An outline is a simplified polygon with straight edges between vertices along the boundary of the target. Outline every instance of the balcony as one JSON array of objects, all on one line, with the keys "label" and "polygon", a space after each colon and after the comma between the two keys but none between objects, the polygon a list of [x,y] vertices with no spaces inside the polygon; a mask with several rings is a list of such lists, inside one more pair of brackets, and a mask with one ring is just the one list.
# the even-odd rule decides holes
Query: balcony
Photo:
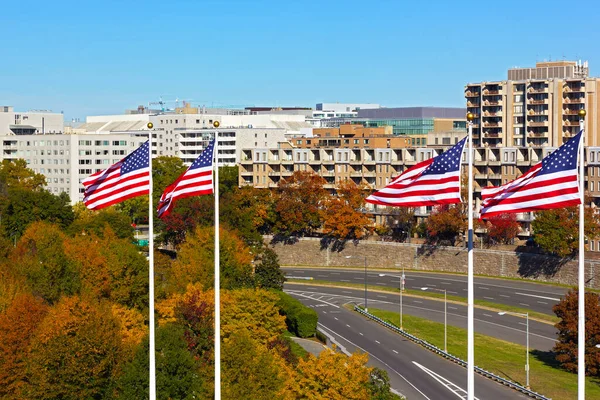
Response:
[{"label": "balcony", "polygon": [[528,126],[533,127],[548,127],[549,125],[548,121],[528,121],[527,124]]},{"label": "balcony", "polygon": [[252,176],[253,175],[253,171],[249,170],[251,171],[240,171],[240,175],[244,176],[248,176],[248,175]]},{"label": "balcony", "polygon": [[528,93],[546,93],[548,92],[548,88],[546,87],[531,87],[528,89]]},{"label": "balcony", "polygon": [[487,164],[487,160],[475,159],[474,161],[474,165],[477,166],[486,166]]},{"label": "balcony", "polygon": [[486,96],[496,96],[502,93],[501,92],[500,90],[490,90],[486,89],[483,91],[483,95]]},{"label": "balcony", "polygon": [[534,109],[527,111],[527,115],[532,116],[544,116],[548,115],[548,111],[546,110],[541,110],[543,111],[537,110],[532,110]]},{"label": "balcony", "polygon": [[572,109],[563,109],[563,114],[566,115],[578,115],[578,109],[570,110]]},{"label": "balcony", "polygon": [[500,100],[493,100],[489,101],[485,101],[483,102],[483,106],[497,106],[501,105],[502,101]]},{"label": "balcony", "polygon": [[474,179],[487,179],[487,174],[481,174],[476,173],[475,175],[474,173]]},{"label": "balcony", "polygon": [[528,101],[529,104],[546,104],[547,100],[548,99],[533,99],[529,98]]},{"label": "balcony", "polygon": [[497,159],[493,159],[495,160],[490,160],[488,163],[488,165],[493,166],[497,166],[501,165],[501,161]]},{"label": "balcony", "polygon": [[467,107],[478,108],[479,108],[481,103],[477,102],[475,102],[467,101]]},{"label": "balcony", "polygon": [[491,132],[484,132],[484,138],[499,138],[499,133]]},{"label": "balcony", "polygon": [[249,165],[253,164],[253,160],[250,158],[245,158],[240,161],[240,163],[243,165]]},{"label": "balcony", "polygon": [[478,92],[474,92],[468,91],[465,93],[465,97],[479,97],[480,95],[480,93]]},{"label": "balcony", "polygon": [[563,126],[574,126],[578,127],[579,125],[579,121],[564,120],[563,122]]},{"label": "balcony", "polygon": [[351,172],[350,175],[352,177],[361,177],[363,176],[362,172],[358,171],[353,171],[355,172]]},{"label": "balcony", "polygon": [[503,115],[502,111],[494,111],[496,112],[485,111],[483,115],[483,116],[488,117],[502,117]]},{"label": "balcony", "polygon": [[584,99],[583,97],[573,98],[565,97],[564,99],[564,103],[571,104],[582,104],[584,103]]},{"label": "balcony", "polygon": [[488,128],[493,128],[500,127],[503,125],[499,122],[484,122],[483,125],[483,127]]},{"label": "balcony", "polygon": [[529,131],[528,134],[529,137],[538,138],[546,138],[548,134],[548,132],[537,132]]},{"label": "balcony", "polygon": [[575,92],[585,92],[585,87],[581,85],[576,85],[578,86],[565,86],[564,88],[564,92],[570,93]]},{"label": "balcony", "polygon": [[527,160],[517,160],[517,166],[527,166],[531,165],[531,162]]}]

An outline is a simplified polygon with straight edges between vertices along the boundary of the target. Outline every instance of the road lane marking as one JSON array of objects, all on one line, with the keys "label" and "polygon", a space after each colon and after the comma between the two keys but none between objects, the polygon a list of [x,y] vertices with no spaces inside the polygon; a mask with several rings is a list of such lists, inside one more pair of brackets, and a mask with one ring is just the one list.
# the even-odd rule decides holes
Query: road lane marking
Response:
[{"label": "road lane marking", "polygon": [[378,344],[380,344],[380,342],[376,340],[374,341]]},{"label": "road lane marking", "polygon": [[[369,353],[369,357],[377,360],[387,367],[387,368],[395,373],[399,376],[405,381],[414,389],[423,396],[424,400],[432,400],[428,397],[421,391],[412,383],[401,374],[382,360],[373,354]],[[348,343],[359,349],[364,353],[368,353],[365,349],[357,345],[331,329],[318,322],[318,325],[322,328],[336,335]],[[334,337],[332,341],[347,355],[350,356],[351,354],[345,347],[338,342],[337,342]]]},{"label": "road lane marking", "polygon": [[329,275],[323,275],[319,274],[316,276],[321,277],[329,277]]},{"label": "road lane marking", "polygon": [[494,317],[492,315],[484,313],[483,315],[491,318]]},{"label": "road lane marking", "polygon": [[494,298],[490,297],[486,297],[484,296],[485,299],[494,300]]},{"label": "road lane marking", "polygon": [[346,324],[347,327],[350,328],[350,325]]},{"label": "road lane marking", "polygon": [[361,281],[365,279],[363,278],[352,278],[356,280],[361,280]]},{"label": "road lane marking", "polygon": [[510,298],[510,296],[501,294],[499,296],[507,298]]},{"label": "road lane marking", "polygon": [[485,287],[478,287],[478,289],[487,290],[489,290],[489,288]]},{"label": "road lane marking", "polygon": [[448,306],[449,309],[459,310],[458,309],[457,307]]},{"label": "road lane marking", "polygon": [[379,295],[377,295],[377,297],[382,298],[386,298],[387,300],[387,296]]},{"label": "road lane marking", "polygon": [[447,290],[447,293],[454,294],[458,294],[458,292]]},{"label": "road lane marking", "polygon": [[351,294],[353,293],[350,291],[342,291],[342,293],[346,293]]},{"label": "road lane marking", "polygon": [[340,281],[345,282],[350,282],[352,281],[343,279]]},{"label": "road lane marking", "polygon": [[[446,388],[451,392],[461,399],[464,399],[467,392],[463,389],[457,385],[442,376],[423,366],[415,361],[412,361],[416,366]],[[473,397],[477,400],[480,400],[476,397]]]},{"label": "road lane marking", "polygon": [[415,303],[422,303],[420,304],[424,303],[422,301],[414,300],[412,301]]},{"label": "road lane marking", "polygon": [[380,282],[376,282],[377,285],[385,286],[387,283]]},{"label": "road lane marking", "polygon": [[399,354],[396,350],[392,350],[394,353]]},{"label": "road lane marking", "polygon": [[453,283],[447,282],[441,282],[441,284],[450,285]]},{"label": "road lane marking", "polygon": [[518,303],[523,306],[529,307],[531,305],[524,303]]},{"label": "road lane marking", "polygon": [[549,304],[547,302],[537,301],[537,303],[542,304]]},{"label": "road lane marking", "polygon": [[340,273],[336,272],[332,272],[329,274],[334,275],[340,275]]},{"label": "road lane marking", "polygon": [[336,317],[333,318],[337,321],[340,320]]},{"label": "road lane marking", "polygon": [[363,333],[358,333],[362,336],[364,336]]},{"label": "road lane marking", "polygon": [[542,296],[529,294],[523,293],[515,292],[515,294],[520,295],[532,297],[549,300],[558,301],[556,302],[560,301],[560,299],[551,297]]}]

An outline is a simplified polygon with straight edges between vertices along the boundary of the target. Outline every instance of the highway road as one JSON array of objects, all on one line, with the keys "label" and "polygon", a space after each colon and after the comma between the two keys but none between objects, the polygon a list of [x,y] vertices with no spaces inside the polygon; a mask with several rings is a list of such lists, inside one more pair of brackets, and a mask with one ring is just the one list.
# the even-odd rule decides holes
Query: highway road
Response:
[{"label": "highway road", "polygon": [[[342,307],[350,299],[339,296],[328,296],[320,298],[306,288],[299,285],[286,285],[286,291],[317,311],[319,318],[319,327],[335,340],[337,344],[350,352],[360,351],[369,353],[371,365],[381,367],[388,371],[392,387],[410,400],[438,400],[459,398],[466,399],[467,372],[465,368],[444,359],[372,321]],[[475,375],[475,397],[480,400],[525,399],[521,394],[483,377]]]},{"label": "highway road", "polygon": [[[547,314],[553,315],[552,307],[566,294],[569,288],[518,281],[489,278],[474,277],[475,299],[518,307]],[[424,287],[439,289],[445,289],[449,295],[467,298],[467,276],[406,271],[405,289],[420,290]],[[316,280],[364,284],[364,270],[358,269],[281,267],[287,276],[310,277]],[[399,288],[401,271],[396,269],[391,271],[379,270],[371,270],[367,272],[368,285],[385,286]]]},{"label": "highway road", "polygon": [[[526,319],[507,315],[501,316],[494,312],[475,308],[474,321],[475,332],[482,334],[526,346]],[[302,293],[300,297],[312,298],[328,302],[339,302],[364,305],[364,290],[333,287],[313,286],[306,284],[285,283],[285,289],[291,293]],[[444,323],[444,305],[443,301],[432,300],[403,296],[403,314],[420,317],[429,320]],[[552,325],[530,320],[529,325],[530,348],[545,351],[551,350],[556,340],[556,330]],[[368,308],[378,308],[399,313],[399,295],[387,293],[368,291]],[[467,306],[448,303],[447,318],[448,325],[467,329]],[[406,330],[411,327],[405,326]]]}]

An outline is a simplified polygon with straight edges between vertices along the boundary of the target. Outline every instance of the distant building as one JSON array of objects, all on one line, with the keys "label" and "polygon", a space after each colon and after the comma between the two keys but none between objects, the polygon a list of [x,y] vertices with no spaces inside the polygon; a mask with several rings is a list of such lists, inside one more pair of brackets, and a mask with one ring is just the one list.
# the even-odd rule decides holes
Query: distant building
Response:
[{"label": "distant building", "polygon": [[17,135],[28,134],[54,134],[63,133],[64,129],[64,115],[60,113],[54,113],[50,111],[40,110],[21,112],[15,112],[13,106],[0,106],[0,135],[8,135],[13,134]]}]

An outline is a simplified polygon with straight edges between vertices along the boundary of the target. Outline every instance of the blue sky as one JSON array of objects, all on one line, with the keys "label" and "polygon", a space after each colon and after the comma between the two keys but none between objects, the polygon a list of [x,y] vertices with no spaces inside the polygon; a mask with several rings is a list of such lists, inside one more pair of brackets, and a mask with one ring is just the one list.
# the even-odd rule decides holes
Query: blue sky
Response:
[{"label": "blue sky", "polygon": [[56,112],[64,111],[66,118],[115,113],[157,100],[161,95],[169,99],[191,99],[193,103],[211,105],[248,105],[313,106],[319,102],[371,102],[389,106],[464,106],[463,85],[468,82],[506,79],[506,69],[513,66],[533,66],[537,60],[578,59],[589,60],[591,75],[600,76],[600,28],[597,23],[600,7],[595,1],[562,2],[550,0],[540,2],[518,1],[477,2],[435,1],[412,2],[379,0],[369,1],[174,0],[170,1],[13,1],[3,4],[0,20],[1,49],[0,74],[0,105],[14,105],[17,110],[50,109]]}]

